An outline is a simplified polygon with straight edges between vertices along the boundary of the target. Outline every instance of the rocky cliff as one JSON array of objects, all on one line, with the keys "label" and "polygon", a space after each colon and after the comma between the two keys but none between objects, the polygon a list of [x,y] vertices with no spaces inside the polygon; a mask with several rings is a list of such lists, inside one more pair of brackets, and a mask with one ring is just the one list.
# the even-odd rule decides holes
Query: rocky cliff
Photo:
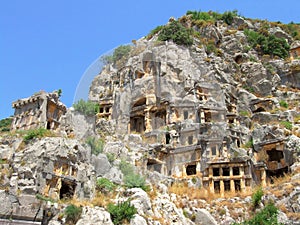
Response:
[{"label": "rocky cliff", "polygon": [[[229,224],[258,219],[254,215],[262,216],[273,211],[271,223],[298,224],[300,219],[299,159],[300,149],[299,75],[300,61],[292,50],[297,49],[297,24],[288,25],[239,17],[235,12],[227,12],[223,14],[198,12],[190,12],[178,19],[171,18],[166,25],[157,27],[148,36],[133,41],[133,45],[117,47],[111,56],[102,57],[106,64],[93,81],[90,87],[89,99],[97,108],[96,116],[78,112],[79,107],[72,108],[55,123],[56,127],[50,131],[2,131],[0,152],[1,160],[1,184],[0,197],[5,206],[0,209],[1,218],[40,221],[44,224],[122,224],[126,219],[129,224]],[[24,102],[20,107],[25,117],[31,113]],[[21,120],[20,127],[30,127],[31,119]],[[54,115],[44,120],[53,122]],[[55,112],[55,105],[52,106],[51,115]]]}]

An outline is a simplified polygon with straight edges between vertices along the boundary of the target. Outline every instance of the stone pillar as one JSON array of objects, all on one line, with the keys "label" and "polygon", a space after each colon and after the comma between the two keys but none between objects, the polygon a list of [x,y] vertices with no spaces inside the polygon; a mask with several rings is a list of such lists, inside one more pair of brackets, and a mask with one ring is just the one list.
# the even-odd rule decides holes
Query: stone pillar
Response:
[{"label": "stone pillar", "polygon": [[196,165],[196,174],[200,174],[201,172],[201,166],[200,162],[197,162]]},{"label": "stone pillar", "polygon": [[262,171],[261,169],[261,183],[262,187],[266,187],[267,186],[266,179],[266,172],[264,168]]},{"label": "stone pillar", "polygon": [[182,167],[182,176],[187,176],[186,171],[186,166],[184,164]]},{"label": "stone pillar", "polygon": [[145,132],[149,132],[152,131],[151,118],[149,109],[148,107],[145,111],[145,120],[144,118],[145,122],[145,128],[146,128]]},{"label": "stone pillar", "polygon": [[245,172],[244,167],[239,167],[241,179],[240,182],[240,186],[242,193],[245,189]]},{"label": "stone pillar", "polygon": [[[235,186],[234,181],[232,178],[230,181],[230,188],[231,192],[235,192]],[[234,177],[233,176],[233,168],[231,167],[229,167],[230,171],[230,178]]]},{"label": "stone pillar", "polygon": [[214,188],[214,180],[213,179],[209,179],[209,188],[211,193],[215,193]]},{"label": "stone pillar", "polygon": [[220,180],[220,191],[221,197],[224,197],[224,181],[222,180]]},{"label": "stone pillar", "polygon": [[128,134],[132,133],[131,132],[130,126],[131,128],[130,121],[127,126]]}]

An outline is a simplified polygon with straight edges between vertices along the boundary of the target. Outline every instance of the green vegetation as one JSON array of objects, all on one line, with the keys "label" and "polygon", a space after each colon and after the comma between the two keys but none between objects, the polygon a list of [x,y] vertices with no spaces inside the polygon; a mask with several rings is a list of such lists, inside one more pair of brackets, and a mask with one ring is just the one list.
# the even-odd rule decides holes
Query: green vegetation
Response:
[{"label": "green vegetation", "polygon": [[238,14],[237,10],[233,10],[235,11],[227,11],[222,14],[216,12],[208,11],[210,12],[192,11],[187,11],[186,15],[191,15],[191,18],[195,21],[206,21],[212,23],[213,23],[218,20],[223,20],[226,24],[231,25],[233,21],[234,17],[238,16]]},{"label": "green vegetation", "polygon": [[289,55],[289,51],[290,47],[286,40],[283,38],[277,38],[276,36],[272,35],[267,35],[265,31],[262,33],[256,32],[251,30],[245,29],[244,32],[252,48],[253,48],[259,52],[263,55],[269,55],[272,57],[277,56],[281,58],[285,58]]},{"label": "green vegetation", "polygon": [[293,22],[292,22],[288,24],[278,24],[281,28],[289,34],[296,40],[300,40],[300,24],[297,24]]},{"label": "green vegetation", "polygon": [[257,208],[261,201],[263,194],[264,194],[262,189],[261,186],[258,190],[253,193],[252,198],[252,204],[254,208]]},{"label": "green vegetation", "polygon": [[58,89],[57,92],[59,99],[62,95],[62,89]]},{"label": "green vegetation", "polygon": [[77,102],[73,104],[74,109],[79,112],[85,115],[90,116],[96,115],[99,111],[99,104],[95,103],[91,101],[85,101],[81,99]]},{"label": "green vegetation", "polygon": [[286,129],[291,130],[293,129],[293,125],[292,122],[288,121],[281,121],[280,124],[286,128]]},{"label": "green vegetation", "polygon": [[244,116],[249,117],[250,115],[251,114],[247,111],[240,111],[239,114],[240,116]]},{"label": "green vegetation", "polygon": [[137,212],[136,208],[135,207],[131,205],[129,200],[122,202],[115,205],[111,203],[109,205],[108,203],[107,209],[108,211],[111,215],[112,221],[115,225],[119,225],[124,224],[125,221],[129,222]]},{"label": "green vegetation", "polygon": [[158,36],[158,40],[161,41],[167,41],[171,40],[175,43],[179,45],[184,45],[189,46],[193,44],[192,30],[185,27],[178,21],[174,20],[162,28]]},{"label": "green vegetation", "polygon": [[110,163],[113,163],[116,158],[115,154],[113,153],[108,153],[110,152],[106,153],[107,158]]},{"label": "green vegetation", "polygon": [[116,187],[116,185],[108,179],[106,178],[99,178],[98,180],[97,178],[96,186],[99,191],[106,193],[113,191]]},{"label": "green vegetation", "polygon": [[249,140],[249,141],[245,143],[244,147],[247,148],[253,148],[253,139]]},{"label": "green vegetation", "polygon": [[94,138],[96,137],[88,137],[85,142],[91,147],[91,150],[92,154],[97,155],[98,155],[98,154],[103,152],[104,144],[104,140],[100,138],[101,139]]},{"label": "green vegetation", "polygon": [[150,40],[153,36],[161,31],[164,26],[163,25],[159,25],[161,26],[158,26],[152,30],[150,32],[147,36],[147,39]]},{"label": "green vegetation", "polygon": [[52,198],[44,196],[40,194],[36,194],[36,198],[40,200],[48,202],[47,201],[54,203],[56,201],[52,199]]},{"label": "green vegetation", "polygon": [[129,45],[122,45],[118,47],[114,50],[114,51],[112,55],[107,55],[102,57],[101,59],[105,65],[111,63],[115,64],[119,61],[125,59],[129,56],[131,50],[131,46]]},{"label": "green vegetation", "polygon": [[0,121],[0,131],[2,132],[6,132],[10,131],[10,127],[12,122],[12,118],[6,118],[1,120]]},{"label": "green vegetation", "polygon": [[146,184],[145,178],[139,174],[134,172],[134,169],[132,165],[123,160],[120,161],[119,167],[122,172],[124,176],[124,182],[126,187],[129,188],[134,188],[134,187],[143,189],[145,191],[149,191],[149,186],[147,185]]},{"label": "green vegetation", "polygon": [[36,138],[43,138],[41,137],[49,136],[51,132],[48,130],[44,128],[37,128],[39,129],[35,129],[26,131],[24,136],[23,139],[24,142],[27,143],[33,139]]},{"label": "green vegetation", "polygon": [[79,219],[81,215],[82,211],[82,208],[80,207],[74,206],[76,205],[71,204],[66,207],[64,212],[66,216],[66,220],[67,224],[76,224],[76,223]]},{"label": "green vegetation", "polygon": [[280,223],[279,223],[277,219],[278,210],[274,205],[273,203],[268,203],[263,209],[257,213],[250,219],[241,223],[234,223],[233,225],[274,225],[284,225]]},{"label": "green vegetation", "polygon": [[283,100],[280,100],[279,103],[280,106],[285,108],[289,108],[287,107],[289,106],[287,102]]}]

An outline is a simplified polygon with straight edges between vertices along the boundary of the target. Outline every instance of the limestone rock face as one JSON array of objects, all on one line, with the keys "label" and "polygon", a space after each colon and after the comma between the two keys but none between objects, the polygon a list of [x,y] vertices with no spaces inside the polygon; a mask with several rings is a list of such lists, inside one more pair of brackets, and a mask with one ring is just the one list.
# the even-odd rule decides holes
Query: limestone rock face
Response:
[{"label": "limestone rock face", "polygon": [[217,225],[217,222],[216,221],[208,211],[204,209],[196,209],[195,212],[196,212],[196,216],[195,223],[197,224],[201,224],[205,225],[203,224],[212,225]]},{"label": "limestone rock face", "polygon": [[84,207],[82,210],[82,212],[81,219],[78,220],[76,224],[77,225],[113,225],[112,221],[111,220],[110,214],[102,208],[98,207],[93,208],[89,207]]}]

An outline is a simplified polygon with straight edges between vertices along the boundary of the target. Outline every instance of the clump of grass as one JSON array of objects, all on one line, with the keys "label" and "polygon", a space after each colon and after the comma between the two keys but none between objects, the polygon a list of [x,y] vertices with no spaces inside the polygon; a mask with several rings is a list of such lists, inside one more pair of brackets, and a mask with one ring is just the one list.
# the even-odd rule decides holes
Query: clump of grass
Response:
[{"label": "clump of grass", "polygon": [[261,187],[258,189],[256,189],[258,190],[254,192],[252,196],[252,204],[254,208],[257,208],[261,201],[262,197],[264,193]]}]

